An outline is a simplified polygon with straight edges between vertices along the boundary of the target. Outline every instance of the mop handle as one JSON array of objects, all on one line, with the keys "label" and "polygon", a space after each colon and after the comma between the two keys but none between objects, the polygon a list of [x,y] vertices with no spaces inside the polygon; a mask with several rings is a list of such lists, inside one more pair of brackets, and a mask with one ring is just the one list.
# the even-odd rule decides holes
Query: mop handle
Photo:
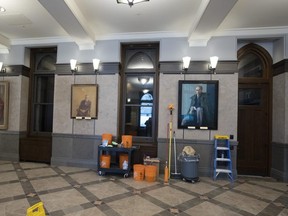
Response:
[{"label": "mop handle", "polygon": [[175,173],[177,173],[177,168],[176,155],[176,144],[175,131],[173,133],[174,147],[174,161],[175,169]]},{"label": "mop handle", "polygon": [[169,124],[169,153],[168,158],[169,156],[168,162],[169,178],[170,180],[171,165],[171,152],[172,138],[172,119]]}]

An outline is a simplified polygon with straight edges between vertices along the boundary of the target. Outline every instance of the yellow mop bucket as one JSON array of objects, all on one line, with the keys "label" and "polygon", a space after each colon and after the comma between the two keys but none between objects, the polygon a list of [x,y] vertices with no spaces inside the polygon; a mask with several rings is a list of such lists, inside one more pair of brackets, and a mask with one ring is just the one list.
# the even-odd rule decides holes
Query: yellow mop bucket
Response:
[{"label": "yellow mop bucket", "polygon": [[44,206],[42,202],[41,202],[34,204],[34,205],[27,209],[27,213],[26,216],[43,216],[47,215],[45,213]]}]

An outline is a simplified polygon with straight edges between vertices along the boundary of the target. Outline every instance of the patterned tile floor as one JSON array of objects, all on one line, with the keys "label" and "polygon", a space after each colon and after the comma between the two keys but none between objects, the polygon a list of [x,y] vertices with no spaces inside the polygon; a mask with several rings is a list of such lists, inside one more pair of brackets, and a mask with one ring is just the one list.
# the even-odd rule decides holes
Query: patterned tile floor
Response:
[{"label": "patterned tile floor", "polygon": [[40,201],[44,203],[46,215],[60,216],[64,215],[71,216],[100,216],[104,215],[113,216],[123,215],[127,216],[174,215],[185,216],[189,215],[214,216],[243,216],[288,216],[288,184],[268,178],[239,177],[234,183],[222,179],[215,181],[207,177],[200,177],[200,181],[194,184],[176,179],[171,179],[168,184],[164,184],[160,176],[158,182],[135,181],[133,177],[125,178],[121,175],[111,175],[99,176],[95,170],[82,168],[58,166],[50,166],[46,164],[36,163],[0,161],[0,216],[25,216],[27,208]]}]

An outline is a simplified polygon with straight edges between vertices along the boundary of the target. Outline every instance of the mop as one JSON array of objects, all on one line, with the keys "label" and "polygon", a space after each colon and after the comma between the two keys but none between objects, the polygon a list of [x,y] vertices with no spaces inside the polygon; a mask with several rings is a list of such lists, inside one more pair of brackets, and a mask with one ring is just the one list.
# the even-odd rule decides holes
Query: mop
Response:
[{"label": "mop", "polygon": [[174,107],[173,104],[169,104],[168,108],[170,112],[170,116],[169,129],[169,143],[168,158],[168,179],[170,179],[171,171],[170,172],[171,166],[171,153],[172,137],[172,132],[173,124],[172,126],[173,118],[173,111]]},{"label": "mop", "polygon": [[171,121],[169,123],[169,143],[168,158],[168,180],[170,177],[171,171],[170,173],[171,165],[171,153],[172,137],[172,118],[171,116]]},{"label": "mop", "polygon": [[178,173],[177,170],[177,163],[176,156],[177,158],[176,154],[177,155],[176,149],[176,145],[175,130],[173,133],[173,139],[174,143],[173,141],[174,155],[174,160],[175,172],[173,173],[171,173],[171,178],[177,179],[175,178],[180,179],[181,177],[181,173]]}]

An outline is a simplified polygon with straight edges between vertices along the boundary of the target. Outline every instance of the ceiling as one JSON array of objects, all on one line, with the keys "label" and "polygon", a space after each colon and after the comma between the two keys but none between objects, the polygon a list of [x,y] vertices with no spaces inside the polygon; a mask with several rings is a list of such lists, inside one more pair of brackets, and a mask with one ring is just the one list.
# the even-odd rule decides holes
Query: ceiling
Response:
[{"label": "ceiling", "polygon": [[214,36],[236,36],[243,39],[275,38],[288,34],[288,0],[282,0],[177,0],[152,0],[129,7],[124,4],[117,4],[115,0],[0,0],[0,6],[5,8],[6,12],[0,14],[0,53],[7,53],[12,45],[40,46],[65,42],[74,42],[78,45],[80,50],[93,49],[98,40],[112,40],[116,39],[124,41],[139,40],[152,40],[173,37],[186,37],[190,46],[206,46],[210,38]]}]

